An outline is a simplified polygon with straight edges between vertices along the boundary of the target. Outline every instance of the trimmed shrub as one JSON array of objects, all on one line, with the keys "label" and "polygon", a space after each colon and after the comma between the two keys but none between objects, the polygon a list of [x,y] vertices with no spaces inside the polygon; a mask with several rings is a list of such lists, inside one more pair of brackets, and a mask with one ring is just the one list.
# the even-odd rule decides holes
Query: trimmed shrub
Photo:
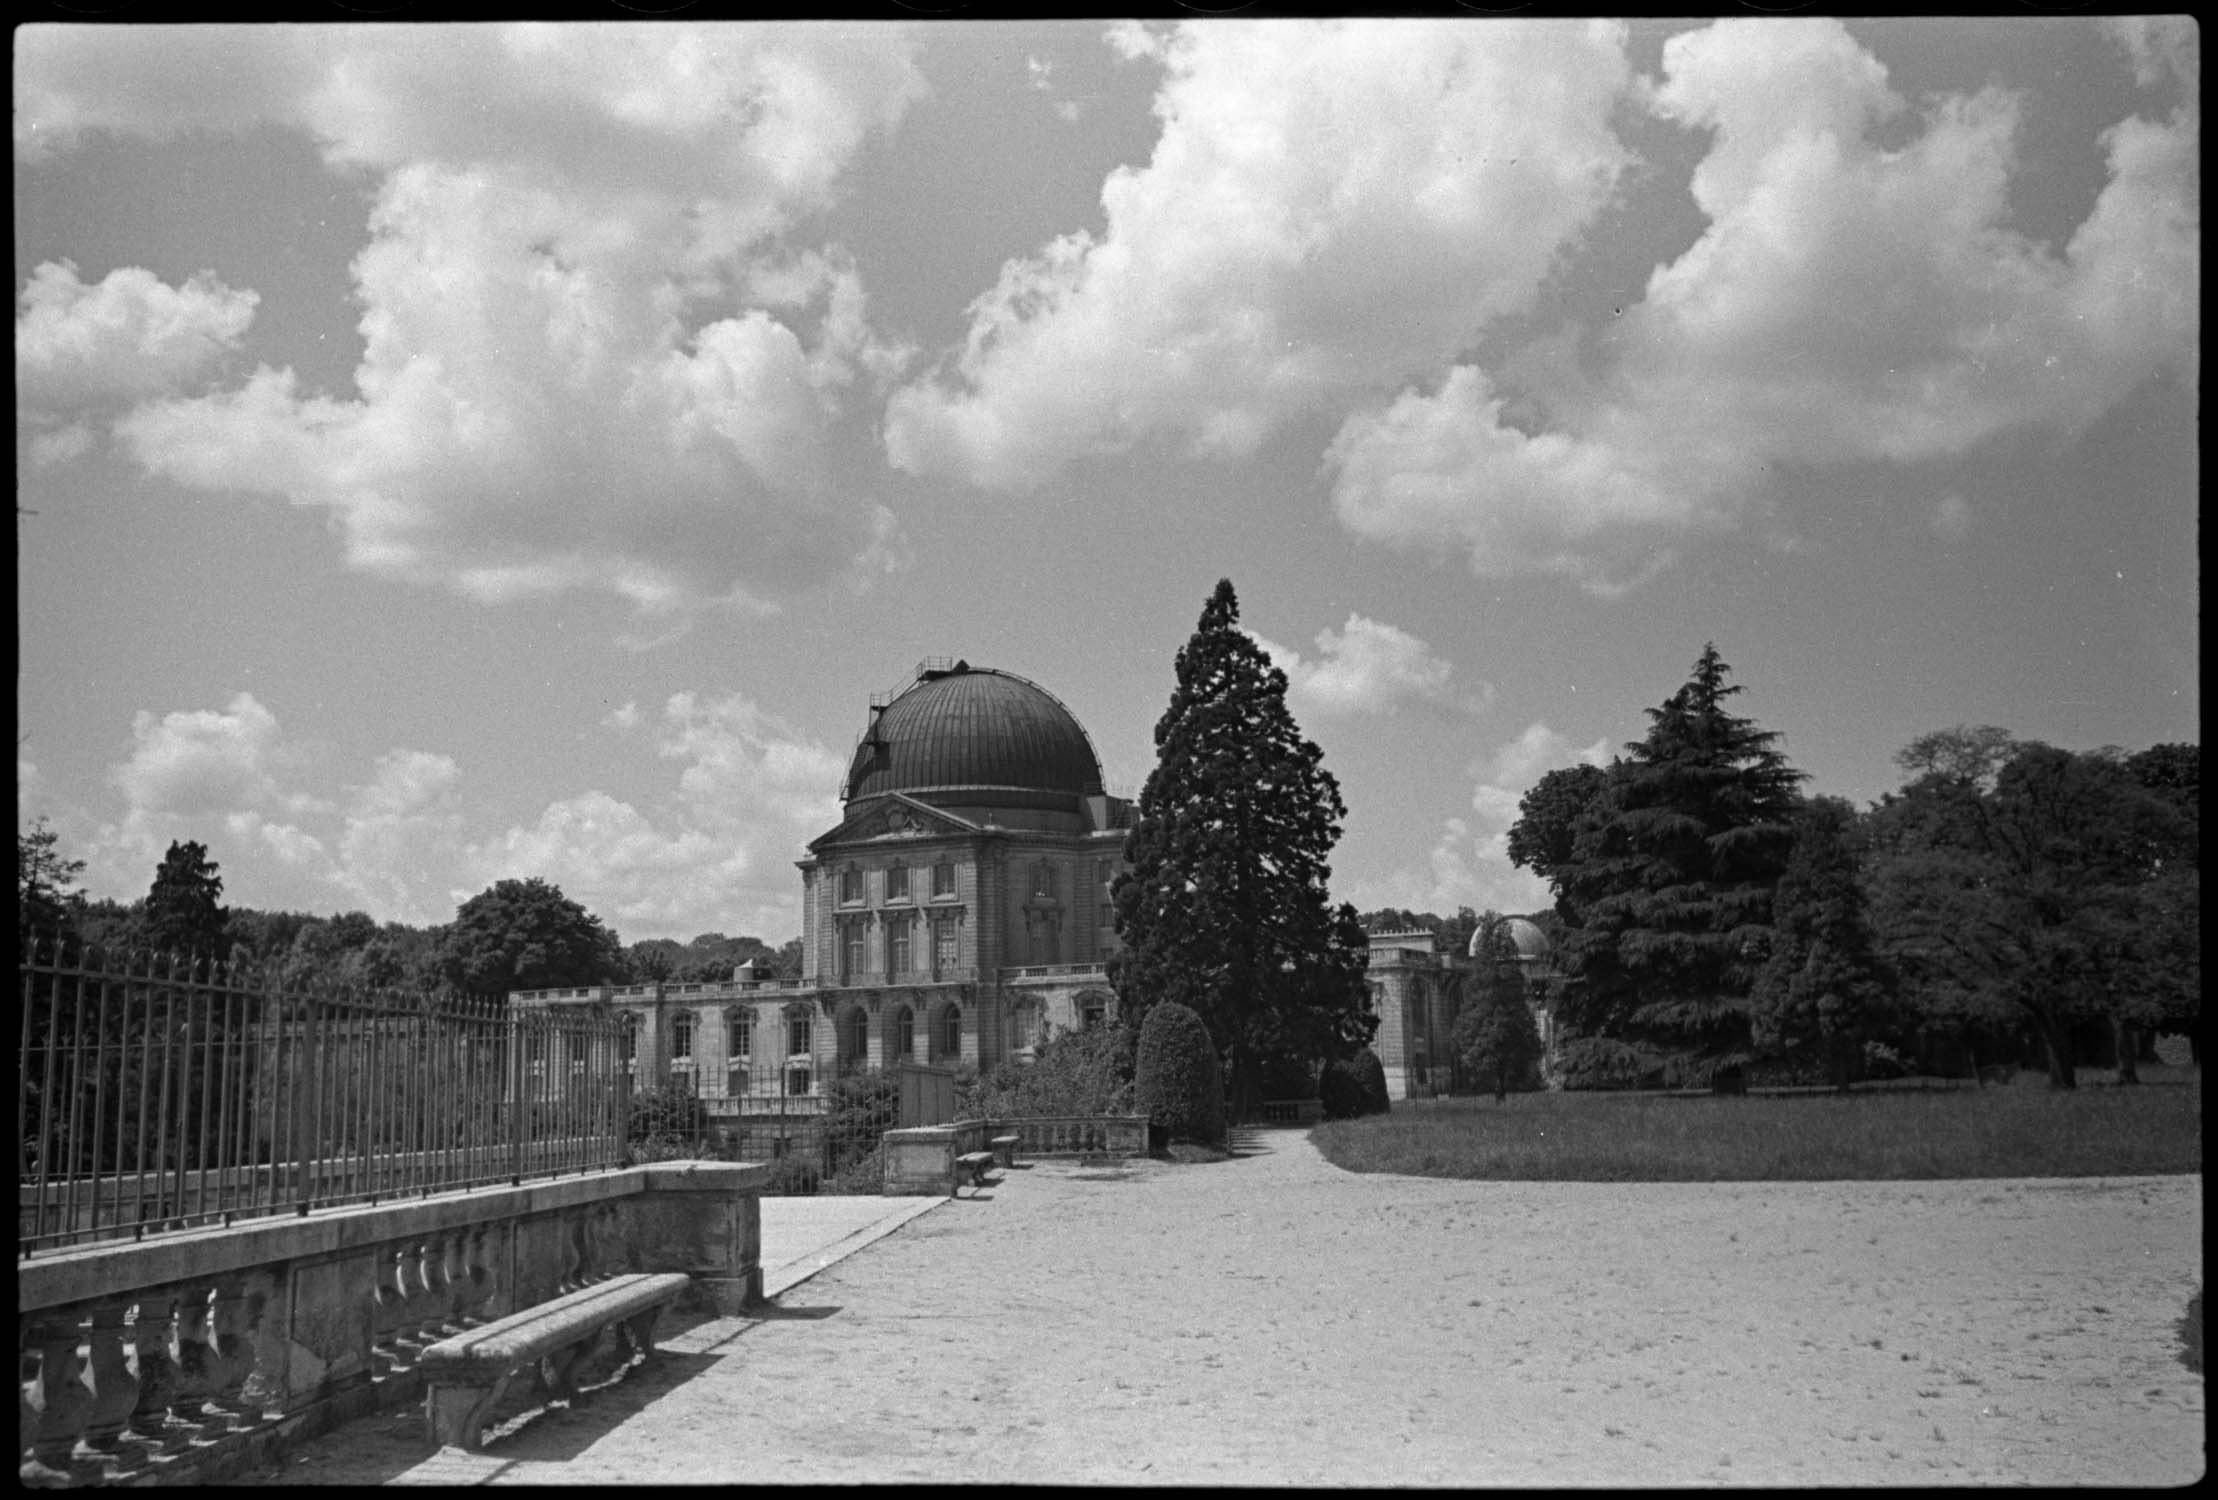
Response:
[{"label": "trimmed shrub", "polygon": [[1564,1089],[1572,1091],[1587,1090],[1633,1089],[1661,1084],[1664,1073],[1659,1063],[1631,1045],[1613,1039],[1597,1037],[1573,1037],[1559,1046],[1557,1068]]},{"label": "trimmed shrub", "polygon": [[1169,1139],[1219,1146],[1226,1139],[1226,1118],[1219,1062],[1205,1024],[1195,1011],[1175,1002],[1164,1002],[1149,1009],[1140,1031],[1135,1065],[1134,1110],[1165,1126]]},{"label": "trimmed shrub", "polygon": [[1359,1091],[1359,1112],[1364,1115],[1390,1113],[1391,1105],[1382,1062],[1375,1052],[1366,1046],[1358,1052],[1351,1065]]},{"label": "trimmed shrub", "polygon": [[1363,1111],[1363,1089],[1352,1062],[1344,1060],[1331,1060],[1324,1065],[1319,1078],[1319,1097],[1322,1104],[1324,1118],[1332,1120],[1357,1118]]}]

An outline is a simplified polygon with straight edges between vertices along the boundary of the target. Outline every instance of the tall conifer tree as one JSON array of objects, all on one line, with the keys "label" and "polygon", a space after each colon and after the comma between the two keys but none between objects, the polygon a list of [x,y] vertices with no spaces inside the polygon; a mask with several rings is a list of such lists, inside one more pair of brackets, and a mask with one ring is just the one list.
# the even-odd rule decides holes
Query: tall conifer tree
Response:
[{"label": "tall conifer tree", "polygon": [[1350,1057],[1369,1040],[1377,1019],[1366,1012],[1368,944],[1353,906],[1330,904],[1328,856],[1339,835],[1345,805],[1316,745],[1302,736],[1285,703],[1287,679],[1239,624],[1235,590],[1221,580],[1176,663],[1177,689],[1154,734],[1159,758],[1144,787],[1128,846],[1129,869],[1114,885],[1115,921],[1123,950],[1112,960],[1112,976],[1129,1014],[1136,1017],[1155,1004],[1175,1000],[1200,1013],[1228,1064],[1237,1109],[1247,1118],[1266,1065]]},{"label": "tall conifer tree", "polygon": [[1713,645],[1706,645],[1689,680],[1662,706],[1648,710],[1652,728],[1609,771],[1605,788],[1577,820],[1570,856],[1555,872],[1559,909],[1570,923],[1565,968],[1579,983],[1567,998],[1567,1018],[1579,1033],[1632,1042],[1671,1070],[1699,1074],[1701,1063],[1735,1055],[1748,1043],[1747,995],[1770,946],[1773,890],[1788,860],[1803,773],[1793,770],[1775,746],[1779,736],[1727,711],[1727,699],[1741,691]]},{"label": "tall conifer tree", "polygon": [[145,940],[153,951],[222,959],[229,953],[228,911],[221,903],[223,884],[217,863],[209,858],[206,847],[197,841],[172,842],[158,869],[145,902],[143,914]]}]

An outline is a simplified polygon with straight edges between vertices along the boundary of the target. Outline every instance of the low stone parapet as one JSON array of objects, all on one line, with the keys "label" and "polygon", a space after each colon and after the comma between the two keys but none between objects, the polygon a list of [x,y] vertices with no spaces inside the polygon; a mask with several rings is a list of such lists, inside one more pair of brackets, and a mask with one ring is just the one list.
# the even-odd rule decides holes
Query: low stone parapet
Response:
[{"label": "low stone parapet", "polygon": [[883,1191],[886,1195],[946,1194],[954,1184],[958,1160],[963,1156],[987,1149],[990,1123],[980,1118],[930,1126],[906,1127],[885,1132],[882,1137]]},{"label": "low stone parapet", "polygon": [[686,1272],[689,1302],[703,1310],[732,1313],[762,1296],[760,1194],[770,1169],[762,1164],[667,1162],[536,1183],[435,1195],[407,1202],[337,1209],[55,1252],[18,1260],[19,1342],[25,1362],[19,1476],[33,1485],[218,1478],[265,1459],[286,1442],[421,1396],[421,1351],[438,1340],[624,1272]]},{"label": "low stone parapet", "polygon": [[992,1133],[998,1135],[1014,1134],[1018,1137],[1017,1154],[1027,1157],[1049,1157],[1082,1155],[1145,1156],[1149,1149],[1147,1116],[1073,1116],[1021,1118],[993,1122]]}]

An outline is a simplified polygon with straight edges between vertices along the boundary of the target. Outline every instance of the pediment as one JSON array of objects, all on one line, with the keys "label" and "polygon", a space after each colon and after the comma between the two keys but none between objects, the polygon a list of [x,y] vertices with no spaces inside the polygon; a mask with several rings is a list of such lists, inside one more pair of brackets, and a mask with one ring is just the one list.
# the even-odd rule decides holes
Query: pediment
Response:
[{"label": "pediment", "polygon": [[882,795],[847,817],[841,824],[808,843],[812,853],[833,845],[887,841],[891,842],[934,837],[974,835],[983,831],[977,824],[899,792]]}]

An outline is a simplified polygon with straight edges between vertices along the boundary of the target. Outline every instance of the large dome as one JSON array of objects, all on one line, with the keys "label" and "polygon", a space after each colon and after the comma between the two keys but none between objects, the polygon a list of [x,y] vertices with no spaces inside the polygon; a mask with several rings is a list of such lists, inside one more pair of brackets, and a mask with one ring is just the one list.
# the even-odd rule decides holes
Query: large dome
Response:
[{"label": "large dome", "polygon": [[843,798],[848,801],[899,791],[942,804],[1075,809],[1078,799],[1103,792],[1101,768],[1086,734],[1070,711],[1048,691],[1014,674],[957,662],[952,667],[923,669],[915,682],[878,709],[855,752]]}]

